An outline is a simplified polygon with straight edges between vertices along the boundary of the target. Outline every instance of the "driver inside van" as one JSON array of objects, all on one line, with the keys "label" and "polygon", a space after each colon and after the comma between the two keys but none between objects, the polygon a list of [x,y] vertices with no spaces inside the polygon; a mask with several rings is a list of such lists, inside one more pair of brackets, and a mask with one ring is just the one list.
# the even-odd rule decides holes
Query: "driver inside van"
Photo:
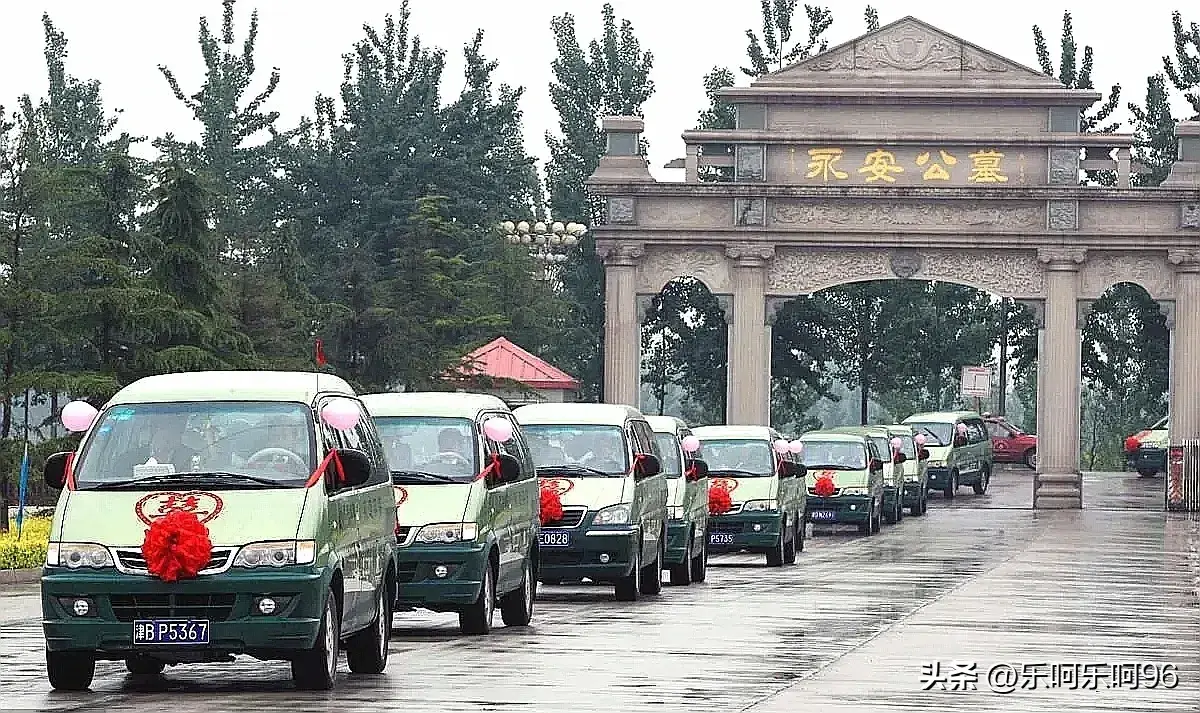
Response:
[{"label": "driver inside van", "polygon": [[470,449],[469,443],[462,431],[456,428],[443,428],[438,435],[438,452],[433,458],[430,463],[438,473],[448,475],[467,475],[474,461],[473,454]]}]

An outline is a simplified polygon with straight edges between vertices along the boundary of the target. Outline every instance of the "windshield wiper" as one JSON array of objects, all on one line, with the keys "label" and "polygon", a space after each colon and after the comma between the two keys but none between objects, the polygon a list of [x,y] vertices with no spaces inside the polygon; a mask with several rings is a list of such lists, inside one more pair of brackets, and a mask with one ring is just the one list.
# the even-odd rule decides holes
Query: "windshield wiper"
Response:
[{"label": "windshield wiper", "polygon": [[586,466],[571,464],[561,464],[559,465],[547,466],[541,467],[536,469],[538,474],[547,473],[580,473],[610,477],[624,477],[623,473],[611,473]]},{"label": "windshield wiper", "polygon": [[406,470],[395,470],[390,472],[394,484],[398,479],[411,478],[421,481],[427,481],[451,483],[456,483],[461,482],[451,477],[439,474],[424,471]]},{"label": "windshield wiper", "polygon": [[84,489],[95,490],[114,490],[126,488],[135,488],[145,485],[157,485],[175,483],[192,483],[198,481],[210,481],[233,480],[265,486],[274,487],[280,487],[281,483],[268,479],[235,473],[223,472],[183,472],[181,473],[161,474],[131,479],[98,483]]},{"label": "windshield wiper", "polygon": [[828,464],[811,465],[805,464],[807,471],[822,470],[860,470],[865,468],[865,466],[852,466]]},{"label": "windshield wiper", "polygon": [[765,477],[771,475],[768,473],[759,473],[743,470],[724,468],[710,468],[710,474],[723,474],[738,475],[754,477]]}]

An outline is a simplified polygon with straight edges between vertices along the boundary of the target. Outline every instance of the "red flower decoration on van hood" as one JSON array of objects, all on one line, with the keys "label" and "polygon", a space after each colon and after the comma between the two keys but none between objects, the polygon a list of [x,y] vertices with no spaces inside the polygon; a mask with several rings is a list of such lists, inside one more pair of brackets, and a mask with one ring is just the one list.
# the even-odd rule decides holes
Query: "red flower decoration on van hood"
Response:
[{"label": "red flower decoration on van hood", "polygon": [[823,475],[816,479],[814,486],[814,493],[820,497],[831,497],[836,491],[836,486],[832,478],[828,475]]},{"label": "red flower decoration on van hood", "polygon": [[550,487],[540,487],[540,523],[544,525],[562,520],[563,515],[563,509],[561,499],[559,493],[554,489]]},{"label": "red flower decoration on van hood", "polygon": [[165,516],[154,521],[146,531],[142,549],[149,573],[167,582],[193,578],[208,564],[212,555],[212,545],[208,529],[193,513],[184,511],[173,511]]}]

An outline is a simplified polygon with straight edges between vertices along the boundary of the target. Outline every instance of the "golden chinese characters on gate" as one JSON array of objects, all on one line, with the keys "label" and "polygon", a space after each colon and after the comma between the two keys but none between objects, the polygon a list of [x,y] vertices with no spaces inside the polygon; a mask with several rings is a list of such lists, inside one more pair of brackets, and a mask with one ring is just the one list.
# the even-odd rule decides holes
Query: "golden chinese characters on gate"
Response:
[{"label": "golden chinese characters on gate", "polygon": [[874,147],[846,148],[835,146],[810,146],[788,148],[788,173],[806,183],[842,183],[880,185],[933,183],[938,184],[993,185],[1010,183],[1010,169],[1015,175],[1013,183],[1025,185],[1025,154],[1010,156],[999,149],[988,147],[924,147],[902,148]]}]

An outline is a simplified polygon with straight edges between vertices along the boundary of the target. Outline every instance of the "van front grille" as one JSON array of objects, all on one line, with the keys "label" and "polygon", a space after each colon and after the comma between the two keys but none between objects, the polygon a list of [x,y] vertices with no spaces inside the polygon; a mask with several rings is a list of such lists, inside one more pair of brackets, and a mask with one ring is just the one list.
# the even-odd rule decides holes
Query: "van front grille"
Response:
[{"label": "van front grille", "polygon": [[224,621],[230,618],[236,599],[236,594],[113,594],[109,598],[115,617],[121,622],[130,622],[141,619],[205,619],[211,621]]},{"label": "van front grille", "polygon": [[[123,572],[129,574],[148,575],[149,573],[145,558],[140,549],[126,548],[115,548],[115,552],[118,568]],[[234,550],[227,548],[213,548],[210,560],[206,566],[200,571],[198,575],[216,574],[229,568]]]}]

